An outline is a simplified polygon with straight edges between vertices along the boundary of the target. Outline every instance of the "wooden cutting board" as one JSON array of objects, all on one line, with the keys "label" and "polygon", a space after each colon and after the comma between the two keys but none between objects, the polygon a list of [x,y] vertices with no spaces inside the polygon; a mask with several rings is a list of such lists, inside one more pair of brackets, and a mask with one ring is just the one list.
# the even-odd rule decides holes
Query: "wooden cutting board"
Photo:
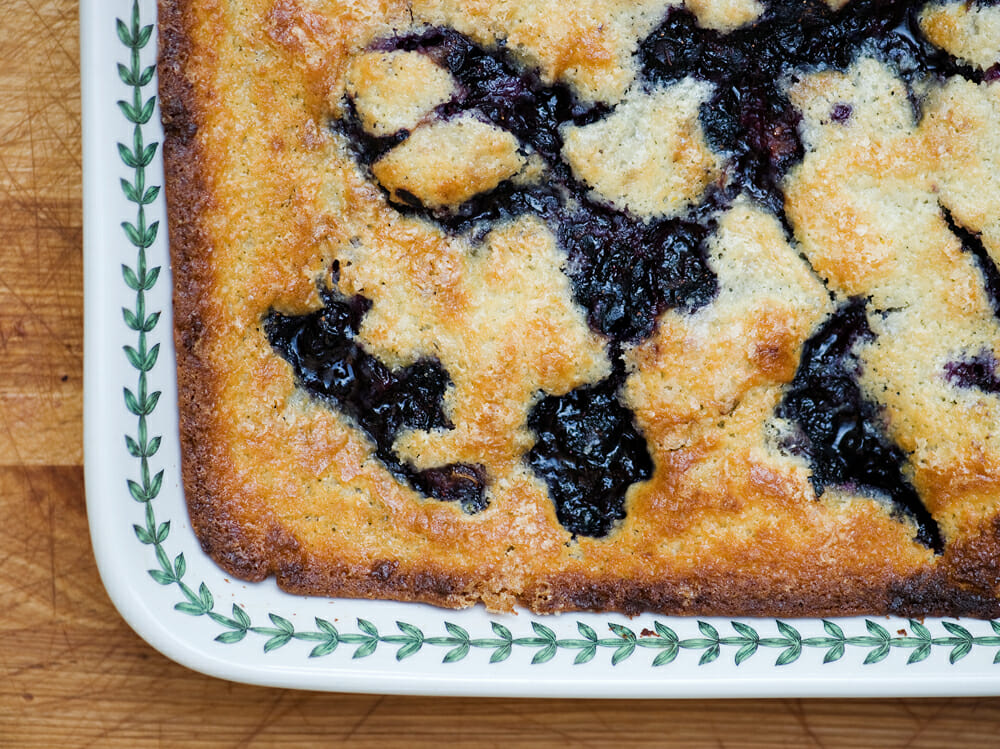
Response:
[{"label": "wooden cutting board", "polygon": [[189,745],[215,747],[323,742],[370,746],[716,746],[988,747],[1000,745],[1000,699],[844,701],[644,701],[492,700],[388,697],[309,693],[236,685],[195,674],[161,656],[130,631],[111,606],[98,577],[89,542],[84,503],[82,459],[82,263],[80,117],[77,8],[71,0],[0,0],[0,457],[0,747]]}]

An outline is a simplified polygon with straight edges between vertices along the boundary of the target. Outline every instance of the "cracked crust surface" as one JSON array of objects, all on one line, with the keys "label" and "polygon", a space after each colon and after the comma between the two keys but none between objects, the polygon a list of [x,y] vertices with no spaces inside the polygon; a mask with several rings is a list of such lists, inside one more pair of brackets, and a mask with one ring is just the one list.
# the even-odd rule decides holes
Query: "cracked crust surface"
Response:
[{"label": "cracked crust surface", "polygon": [[[916,123],[898,80],[878,62],[864,60],[847,71],[813,73],[789,86],[808,152],[786,179],[786,210],[796,230],[789,237],[775,216],[740,200],[717,215],[708,258],[721,287],[715,301],[695,312],[667,311],[650,338],[623,351],[629,371],[623,396],[647,439],[655,468],[652,478],[628,489],[626,516],[606,538],[576,538],[559,524],[546,488],[521,459],[534,440],[525,420],[539,393],[562,394],[605,377],[611,369],[607,347],[576,302],[554,234],[544,222],[526,217],[498,225],[477,245],[396,209],[330,126],[349,87],[360,85],[356,62],[377,39],[426,23],[446,23],[483,42],[505,38],[518,58],[590,101],[626,102],[635,78],[630,54],[669,4],[588,0],[457,4],[447,0],[319,2],[309,0],[161,1],[160,82],[173,272],[184,485],[193,525],[204,549],[232,574],[253,581],[274,574],[283,588],[302,594],[393,599],[507,610],[518,604],[543,613],[576,610],[780,616],[873,614],[997,616],[1000,612],[1000,397],[949,387],[938,373],[957,349],[1000,348],[1000,333],[976,266],[940,223],[939,200],[981,236],[993,258],[1000,252],[995,214],[978,210],[979,200],[1000,203],[995,177],[998,83],[951,80],[929,94],[924,120]],[[344,416],[304,394],[263,333],[262,318],[271,310],[302,314],[321,306],[316,286],[338,259],[341,290],[373,301],[359,334],[367,349],[395,367],[433,354],[452,377],[444,405],[454,430],[400,434],[397,451],[419,467],[458,461],[485,465],[492,477],[487,510],[470,517],[454,504],[427,499],[395,479],[373,455],[371,443]],[[935,556],[878,500],[831,490],[817,498],[806,462],[774,444],[775,410],[797,369],[804,340],[832,310],[829,292],[875,297],[890,313],[877,322],[879,345],[861,349],[863,388],[885,410],[889,432],[912,454],[910,477],[946,535],[945,553]],[[472,151],[397,153],[397,172],[424,180],[415,192],[444,207],[531,169],[531,157],[494,133],[473,133]],[[397,123],[418,131],[448,92],[436,71],[428,71],[431,89],[410,98]],[[699,18],[748,19],[757,3],[695,3]],[[587,164],[611,183],[608,200],[642,201],[624,191],[626,164]],[[695,145],[702,173],[715,176],[716,158],[699,137]],[[613,122],[612,159],[629,123]],[[828,116],[837,104],[851,105],[846,124]],[[569,8],[575,35],[559,24]],[[457,167],[438,182],[442,161]]]}]

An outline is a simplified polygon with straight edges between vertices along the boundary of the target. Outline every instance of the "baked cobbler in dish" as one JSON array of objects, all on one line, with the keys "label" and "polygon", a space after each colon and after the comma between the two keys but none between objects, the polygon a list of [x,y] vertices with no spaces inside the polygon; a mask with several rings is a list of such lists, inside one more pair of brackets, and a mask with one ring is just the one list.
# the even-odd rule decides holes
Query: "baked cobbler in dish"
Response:
[{"label": "baked cobbler in dish", "polygon": [[272,574],[290,592],[553,612],[578,609],[738,615],[1000,615],[1000,3],[915,0],[167,0],[161,3],[161,84],[172,255],[184,480],[192,521],[204,549],[232,574],[254,581]]}]

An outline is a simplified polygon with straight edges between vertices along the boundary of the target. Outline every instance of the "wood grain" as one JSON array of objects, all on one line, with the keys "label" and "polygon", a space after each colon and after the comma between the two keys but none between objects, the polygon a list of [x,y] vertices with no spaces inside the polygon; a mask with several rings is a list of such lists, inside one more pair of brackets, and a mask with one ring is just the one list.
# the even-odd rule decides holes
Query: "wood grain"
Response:
[{"label": "wood grain", "polygon": [[139,639],[116,614],[101,586],[89,544],[83,494],[82,449],[82,269],[80,187],[80,144],[76,4],[70,0],[2,0],[0,8],[0,368],[0,747],[294,746],[321,741],[326,745],[435,747],[652,746],[722,747],[809,746],[920,747],[1000,745],[1000,699],[844,701],[821,700],[677,701],[607,701],[443,699],[309,693],[232,684],[195,674],[165,659]]},{"label": "wood grain", "polygon": [[0,4],[0,236],[3,244],[0,254],[0,459],[7,465],[80,464],[81,458],[82,374],[82,228],[80,198],[80,116],[78,38],[75,3],[51,1],[7,0]]}]

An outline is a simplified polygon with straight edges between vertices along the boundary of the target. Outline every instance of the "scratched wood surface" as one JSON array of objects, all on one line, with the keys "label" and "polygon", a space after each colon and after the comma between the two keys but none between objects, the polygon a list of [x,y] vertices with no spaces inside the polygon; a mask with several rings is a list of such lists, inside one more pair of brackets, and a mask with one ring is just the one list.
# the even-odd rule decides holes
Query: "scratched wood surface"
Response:
[{"label": "scratched wood surface", "polygon": [[349,743],[360,747],[505,746],[797,746],[919,747],[1000,745],[1000,699],[844,701],[765,700],[712,702],[433,699],[309,693],[232,684],[195,674],[161,656],[131,632],[114,611],[101,586],[89,544],[84,504],[82,458],[82,279],[78,33],[76,3],[71,0],[0,0],[0,483],[0,747],[191,745],[215,747]]}]

